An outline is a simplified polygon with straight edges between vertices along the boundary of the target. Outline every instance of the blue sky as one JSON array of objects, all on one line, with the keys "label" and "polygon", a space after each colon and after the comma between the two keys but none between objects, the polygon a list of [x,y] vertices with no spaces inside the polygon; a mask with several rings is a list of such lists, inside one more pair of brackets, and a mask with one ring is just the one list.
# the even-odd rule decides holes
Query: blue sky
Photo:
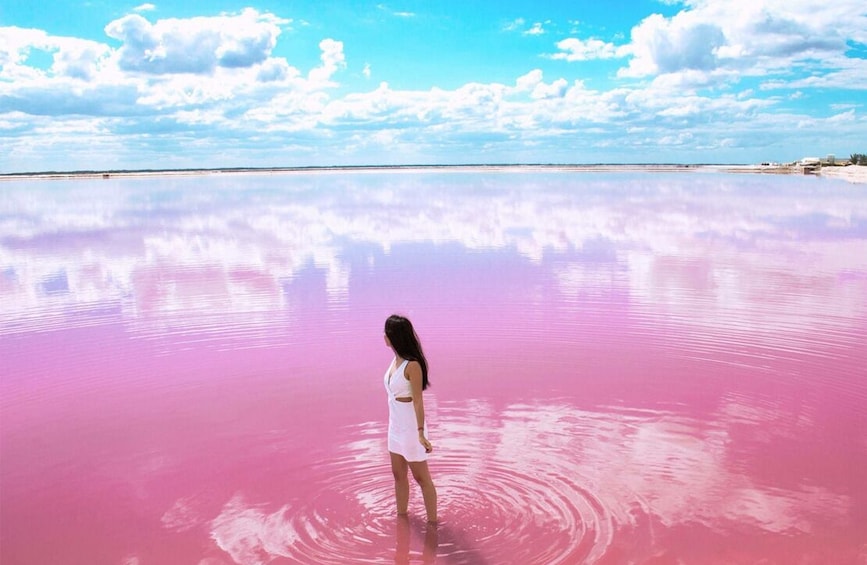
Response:
[{"label": "blue sky", "polygon": [[627,2],[420,1],[280,1],[180,0],[139,4],[98,0],[78,1],[5,2],[0,8],[0,172],[89,169],[472,163],[750,163],[867,152],[867,7],[862,0],[646,0]]}]

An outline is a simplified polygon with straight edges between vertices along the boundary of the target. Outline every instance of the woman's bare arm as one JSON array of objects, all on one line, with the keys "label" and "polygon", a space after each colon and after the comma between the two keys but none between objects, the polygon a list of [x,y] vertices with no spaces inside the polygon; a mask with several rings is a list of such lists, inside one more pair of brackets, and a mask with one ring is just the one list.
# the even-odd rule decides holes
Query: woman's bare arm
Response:
[{"label": "woman's bare arm", "polygon": [[433,451],[430,443],[424,435],[425,415],[423,399],[423,379],[421,367],[419,363],[415,361],[411,361],[405,369],[405,373],[410,382],[414,409],[416,416],[419,439],[427,452]]}]

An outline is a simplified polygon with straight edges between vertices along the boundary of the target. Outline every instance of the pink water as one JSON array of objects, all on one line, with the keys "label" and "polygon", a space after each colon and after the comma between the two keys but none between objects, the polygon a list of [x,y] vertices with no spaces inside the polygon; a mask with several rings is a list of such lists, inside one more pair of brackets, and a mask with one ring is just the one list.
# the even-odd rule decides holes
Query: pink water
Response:
[{"label": "pink water", "polygon": [[[409,563],[867,564],[867,199],[864,187],[820,179],[707,174],[429,173],[406,172],[9,182],[0,185],[0,561],[4,565],[81,564],[154,565]],[[441,526],[427,529],[419,491],[412,491],[409,521],[396,519],[384,432],[387,414],[381,378],[390,357],[382,339],[382,320],[393,311],[412,317],[430,358],[432,387],[425,397],[435,450],[429,464],[440,495]]]}]

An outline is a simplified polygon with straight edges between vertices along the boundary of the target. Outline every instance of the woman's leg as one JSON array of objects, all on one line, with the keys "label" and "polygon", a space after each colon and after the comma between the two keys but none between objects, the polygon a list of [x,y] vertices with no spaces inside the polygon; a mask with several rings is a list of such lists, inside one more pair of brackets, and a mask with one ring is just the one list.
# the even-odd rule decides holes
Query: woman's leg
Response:
[{"label": "woman's leg", "polygon": [[409,519],[407,515],[399,515],[396,520],[396,538],[394,563],[397,565],[410,565],[410,548],[411,532]]},{"label": "woman's leg", "polygon": [[408,465],[404,457],[395,453],[389,452],[391,460],[391,466],[395,482],[395,494],[398,515],[406,515],[408,510],[409,490],[409,483],[407,473]]},{"label": "woman's leg", "polygon": [[427,461],[409,462],[408,464],[414,478],[421,488],[423,496],[428,523],[437,523],[437,494],[436,489],[429,472]]}]

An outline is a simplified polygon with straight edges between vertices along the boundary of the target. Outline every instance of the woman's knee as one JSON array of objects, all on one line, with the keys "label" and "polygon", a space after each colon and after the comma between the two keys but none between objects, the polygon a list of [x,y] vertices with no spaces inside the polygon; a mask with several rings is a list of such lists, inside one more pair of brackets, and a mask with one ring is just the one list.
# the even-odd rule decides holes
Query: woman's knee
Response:
[{"label": "woman's knee", "polygon": [[407,475],[408,475],[406,467],[398,464],[392,466],[392,473],[394,478],[396,482],[406,482],[408,479]]},{"label": "woman's knee", "polygon": [[413,473],[413,477],[415,481],[419,486],[424,487],[429,485],[433,486],[433,482],[429,474],[425,473]]}]

